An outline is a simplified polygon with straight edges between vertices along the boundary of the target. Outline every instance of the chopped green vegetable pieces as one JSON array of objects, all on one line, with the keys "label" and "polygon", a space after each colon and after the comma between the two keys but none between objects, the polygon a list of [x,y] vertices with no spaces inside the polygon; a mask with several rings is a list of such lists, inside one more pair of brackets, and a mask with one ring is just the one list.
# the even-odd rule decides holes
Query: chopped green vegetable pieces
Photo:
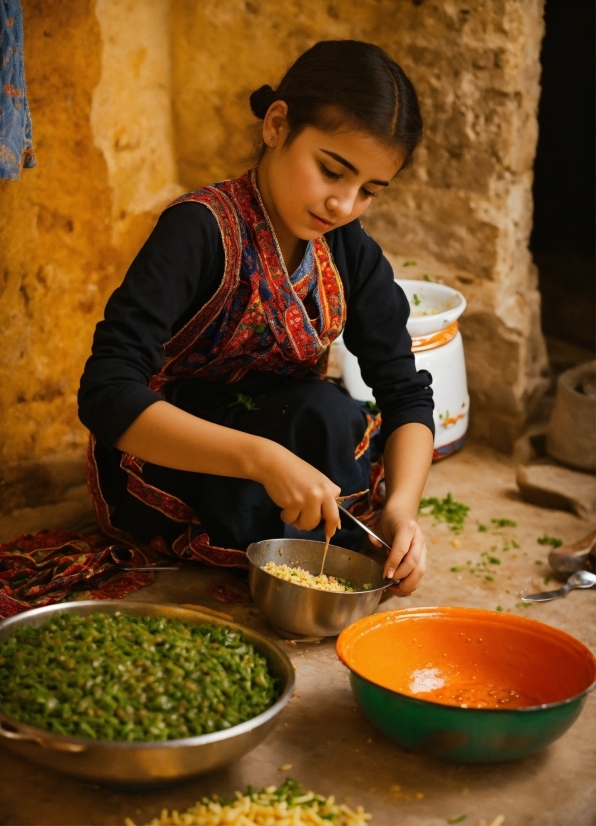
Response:
[{"label": "chopped green vegetable pieces", "polygon": [[467,814],[463,814],[456,817],[448,818],[447,821],[450,824],[456,824],[462,822],[467,818]]},{"label": "chopped green vegetable pieces", "polygon": [[506,519],[505,518],[497,519],[493,518],[491,521],[497,528],[510,527],[517,527],[517,522],[512,520]]},{"label": "chopped green vegetable pieces", "polygon": [[450,568],[450,571],[455,572],[459,572],[465,569],[461,566],[454,566]]},{"label": "chopped green vegetable pieces", "polygon": [[404,262],[402,266],[405,267],[414,266],[418,263],[414,260],[408,260]]},{"label": "chopped green vegetable pieces", "polygon": [[257,405],[255,400],[247,395],[241,394],[237,394],[235,400],[228,405],[228,407],[232,407],[242,405],[248,410],[258,410],[260,409]]},{"label": "chopped green vegetable pieces", "polygon": [[424,273],[422,277],[424,281],[431,282],[431,280],[428,274]]},{"label": "chopped green vegetable pieces", "polygon": [[488,527],[485,525],[481,523],[478,523],[478,531],[481,532],[486,532],[488,531]]},{"label": "chopped green vegetable pieces", "polygon": [[412,297],[414,305],[417,306],[418,306],[421,304],[421,300],[415,292]]},{"label": "chopped green vegetable pieces", "polygon": [[538,544],[545,546],[547,545],[557,548],[563,545],[563,540],[549,535],[545,533],[543,536],[537,539]]},{"label": "chopped green vegetable pieces", "polygon": [[257,716],[271,706],[278,696],[276,681],[269,672],[266,659],[238,632],[225,626],[186,623],[162,617],[134,617],[118,612],[113,615],[98,613],[87,616],[64,614],[54,617],[38,628],[19,627],[12,637],[0,643],[0,706],[5,714],[21,722],[60,734],[102,740],[138,741],[179,739],[226,729]]},{"label": "chopped green vegetable pieces", "polygon": [[461,532],[464,526],[465,518],[471,507],[453,500],[451,493],[449,491],[445,498],[441,500],[435,497],[423,498],[420,503],[419,512],[423,515],[431,515],[439,522],[446,522],[450,530],[457,533]]},{"label": "chopped green vegetable pieces", "polygon": [[502,606],[498,605],[496,607],[496,611],[501,612],[504,610]]}]

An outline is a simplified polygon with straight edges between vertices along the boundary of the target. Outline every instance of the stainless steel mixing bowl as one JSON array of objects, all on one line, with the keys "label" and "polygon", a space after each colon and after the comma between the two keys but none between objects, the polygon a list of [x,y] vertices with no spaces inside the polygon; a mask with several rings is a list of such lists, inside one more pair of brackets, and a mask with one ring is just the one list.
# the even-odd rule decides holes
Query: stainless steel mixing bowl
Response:
[{"label": "stainless steel mixing bowl", "polygon": [[55,614],[70,613],[85,616],[97,612],[113,614],[118,611],[135,616],[162,616],[187,622],[226,626],[236,629],[267,659],[270,671],[279,681],[280,695],[275,704],[255,718],[223,731],[176,740],[153,742],[128,742],[102,741],[58,735],[20,723],[0,712],[0,742],[16,753],[40,765],[81,780],[116,786],[154,786],[174,784],[233,762],[257,746],[276,725],[278,715],[291,697],[295,681],[294,671],[288,656],[274,643],[248,628],[174,605],[162,605],[121,600],[74,602],[34,609],[3,621],[0,625],[0,641],[9,638],[19,626],[38,627]]},{"label": "stainless steel mixing bowl", "polygon": [[[395,583],[384,578],[381,565],[364,555],[330,544],[325,564],[325,573],[348,580],[356,590],[352,592],[329,592],[306,587],[281,579],[263,570],[263,566],[269,561],[294,567],[300,567],[315,575],[320,573],[324,542],[298,539],[276,539],[258,542],[249,546],[247,553],[249,564],[249,585],[254,601],[276,632],[285,637],[338,635],[348,625],[374,612],[386,587]],[[370,584],[372,589],[362,590],[363,584]]]}]

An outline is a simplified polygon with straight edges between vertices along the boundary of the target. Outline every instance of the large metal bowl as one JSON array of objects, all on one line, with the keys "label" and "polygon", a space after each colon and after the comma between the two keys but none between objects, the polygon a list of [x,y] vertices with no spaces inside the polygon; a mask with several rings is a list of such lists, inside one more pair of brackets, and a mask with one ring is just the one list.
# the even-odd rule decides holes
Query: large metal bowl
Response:
[{"label": "large metal bowl", "polygon": [[[249,565],[249,585],[254,601],[276,632],[285,637],[308,636],[336,636],[351,623],[373,613],[377,607],[384,589],[395,582],[383,578],[383,570],[380,564],[366,556],[334,545],[329,546],[324,573],[346,579],[356,588],[355,592],[329,592],[306,587],[281,579],[262,569],[268,561],[302,568],[315,575],[320,573],[324,542],[298,539],[275,539],[253,543],[247,550]],[[361,588],[366,583],[373,587],[367,590]]]},{"label": "large metal bowl", "polygon": [[276,725],[278,715],[291,697],[295,681],[294,671],[288,656],[275,644],[249,628],[175,605],[165,605],[119,600],[75,602],[35,609],[0,622],[0,641],[10,637],[19,626],[38,627],[55,614],[70,613],[85,616],[94,613],[114,614],[119,611],[134,616],[162,616],[199,624],[224,625],[239,631],[267,660],[270,671],[279,681],[280,697],[269,709],[252,719],[223,731],[175,740],[152,742],[103,741],[57,735],[19,722],[0,712],[0,741],[14,752],[42,766],[78,779],[108,785],[130,787],[171,785],[231,763],[256,747]]}]

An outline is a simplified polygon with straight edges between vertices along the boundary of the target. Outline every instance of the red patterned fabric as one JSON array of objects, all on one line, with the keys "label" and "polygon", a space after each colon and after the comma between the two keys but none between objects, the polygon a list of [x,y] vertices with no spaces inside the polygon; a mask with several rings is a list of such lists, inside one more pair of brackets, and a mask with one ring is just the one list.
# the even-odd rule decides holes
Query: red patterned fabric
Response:
[{"label": "red patterned fabric", "polygon": [[[113,545],[106,537],[98,535],[86,536],[54,529],[34,534],[22,534],[18,538],[0,546],[0,617],[5,618],[33,608],[55,603],[72,596],[75,591],[78,597],[88,599],[111,599],[123,597],[129,593],[153,582],[154,574],[150,572],[127,572],[119,569]],[[126,561],[137,566],[147,565],[147,555],[136,549],[130,549]]]}]

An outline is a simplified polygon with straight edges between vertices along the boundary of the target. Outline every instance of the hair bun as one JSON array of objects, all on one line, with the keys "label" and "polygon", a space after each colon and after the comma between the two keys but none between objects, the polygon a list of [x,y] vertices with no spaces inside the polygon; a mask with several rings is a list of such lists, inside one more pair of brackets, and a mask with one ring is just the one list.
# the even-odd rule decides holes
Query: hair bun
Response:
[{"label": "hair bun", "polygon": [[264,119],[268,109],[275,99],[275,93],[271,86],[266,84],[262,86],[251,94],[249,100],[251,109],[255,116],[260,119]]}]

